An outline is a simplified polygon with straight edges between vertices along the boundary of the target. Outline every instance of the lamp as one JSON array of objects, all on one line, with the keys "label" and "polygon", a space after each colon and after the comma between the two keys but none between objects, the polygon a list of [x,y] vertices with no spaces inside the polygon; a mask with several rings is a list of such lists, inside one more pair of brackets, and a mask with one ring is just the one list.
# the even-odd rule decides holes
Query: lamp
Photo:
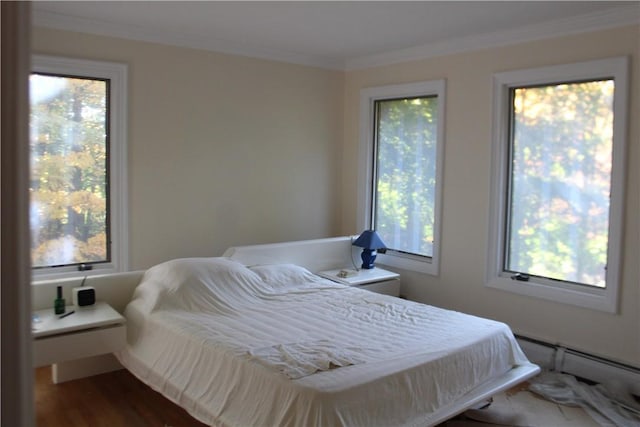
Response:
[{"label": "lamp", "polygon": [[363,249],[361,256],[363,262],[361,267],[364,269],[372,269],[376,266],[374,264],[377,254],[377,250],[381,250],[381,254],[387,248],[377,233],[373,230],[365,230],[352,244],[355,246],[362,247]]}]

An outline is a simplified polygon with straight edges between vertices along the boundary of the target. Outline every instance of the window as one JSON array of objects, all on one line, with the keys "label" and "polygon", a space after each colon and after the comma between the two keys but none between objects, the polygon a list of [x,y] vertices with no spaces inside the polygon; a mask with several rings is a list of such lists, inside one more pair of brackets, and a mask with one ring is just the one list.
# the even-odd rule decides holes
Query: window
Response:
[{"label": "window", "polygon": [[626,71],[628,66],[625,58],[614,59],[496,74],[494,80],[495,111],[494,154],[489,261],[487,283],[491,286],[523,294],[610,312],[616,312],[620,256],[624,174],[624,152],[626,124]]},{"label": "window", "polygon": [[39,279],[121,271],[127,269],[126,163],[126,65],[43,56],[33,56],[33,71],[30,77],[30,166],[31,170],[30,193],[31,254],[34,275]]},{"label": "window", "polygon": [[387,252],[378,256],[378,262],[385,264],[436,275],[438,271],[441,178],[444,124],[444,106],[445,84],[443,80],[364,89],[361,94],[361,125],[359,223],[359,229],[375,229],[388,247]]}]

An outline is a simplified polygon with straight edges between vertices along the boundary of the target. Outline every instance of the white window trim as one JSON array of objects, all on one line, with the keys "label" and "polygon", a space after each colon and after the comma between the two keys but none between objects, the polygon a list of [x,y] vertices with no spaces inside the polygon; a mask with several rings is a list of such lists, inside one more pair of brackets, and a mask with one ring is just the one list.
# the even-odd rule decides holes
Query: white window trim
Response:
[{"label": "white window trim", "polygon": [[373,190],[374,122],[374,105],[377,100],[394,99],[406,97],[438,96],[438,124],[436,150],[436,175],[434,221],[434,237],[432,258],[406,255],[389,252],[385,254],[378,253],[376,263],[433,275],[439,275],[440,244],[441,240],[441,208],[445,122],[445,102],[446,84],[445,79],[429,81],[376,87],[362,89],[360,95],[360,130],[358,176],[358,194],[357,225],[360,231],[371,228],[371,214]]},{"label": "white window trim", "polygon": [[98,275],[127,271],[129,267],[128,236],[127,133],[127,64],[67,58],[43,55],[32,55],[32,72],[48,73],[110,79],[110,85],[110,182],[111,246],[111,262],[92,264],[92,270],[78,271],[77,267],[55,267],[31,270],[35,280],[45,280]]},{"label": "white window trim", "polygon": [[[487,264],[485,282],[486,286],[519,294],[610,313],[618,313],[618,294],[621,270],[622,227],[623,223],[626,138],[628,109],[628,57],[618,57],[570,64],[498,73],[493,76],[493,129],[492,166]],[[609,241],[607,257],[606,288],[599,288],[531,277],[530,282],[511,280],[511,273],[503,271],[502,259],[505,248],[504,229],[507,198],[506,193],[509,144],[509,92],[511,88],[539,84],[550,84],[569,81],[591,80],[600,78],[613,78],[615,82],[614,97],[613,153],[611,183],[611,196],[609,226]]]}]

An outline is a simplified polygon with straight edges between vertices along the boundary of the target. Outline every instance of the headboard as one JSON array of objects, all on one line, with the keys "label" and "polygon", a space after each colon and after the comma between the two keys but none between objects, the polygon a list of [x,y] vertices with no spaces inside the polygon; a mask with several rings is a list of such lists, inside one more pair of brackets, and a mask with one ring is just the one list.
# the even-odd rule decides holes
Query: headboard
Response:
[{"label": "headboard", "polygon": [[[351,246],[352,236],[267,244],[231,247],[225,251],[224,256],[234,259],[246,265],[289,263],[300,265],[315,273],[325,270],[344,268],[354,268],[352,260],[359,261],[360,248]],[[142,278],[144,271],[129,272],[87,277],[86,285],[96,287],[96,299],[107,302],[117,311],[122,312],[131,299],[134,290]],[[57,286],[62,286],[65,298],[71,303],[71,289],[80,285],[81,278],[43,281],[32,283],[32,309],[36,310],[51,307],[55,296]]]},{"label": "headboard", "polygon": [[351,246],[352,236],[341,237],[256,245],[232,247],[228,248],[222,256],[231,258],[249,266],[254,265],[285,263],[290,263],[302,266],[315,273],[325,270],[344,268],[354,268],[352,259],[357,262],[359,258],[360,248]]}]

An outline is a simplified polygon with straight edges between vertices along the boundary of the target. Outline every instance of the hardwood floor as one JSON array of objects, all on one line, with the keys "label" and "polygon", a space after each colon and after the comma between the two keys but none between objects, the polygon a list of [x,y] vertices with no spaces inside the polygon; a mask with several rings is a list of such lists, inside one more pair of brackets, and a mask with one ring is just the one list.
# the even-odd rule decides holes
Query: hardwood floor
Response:
[{"label": "hardwood floor", "polygon": [[194,419],[185,411],[145,385],[127,371],[122,370],[54,385],[51,380],[51,372],[49,367],[42,367],[35,370],[35,408],[38,427],[190,427],[202,427],[206,425]]},{"label": "hardwood floor", "polygon": [[[37,427],[202,427],[206,425],[194,419],[185,411],[145,385],[126,370],[121,370],[59,384],[52,384],[50,367],[36,368],[35,401]],[[476,419],[471,419],[464,414],[437,426],[440,427],[491,427],[504,426],[555,427],[598,427],[585,411],[579,408],[564,407],[539,398],[526,390],[527,385],[523,384],[494,397],[494,403],[487,409],[475,413]]]}]

